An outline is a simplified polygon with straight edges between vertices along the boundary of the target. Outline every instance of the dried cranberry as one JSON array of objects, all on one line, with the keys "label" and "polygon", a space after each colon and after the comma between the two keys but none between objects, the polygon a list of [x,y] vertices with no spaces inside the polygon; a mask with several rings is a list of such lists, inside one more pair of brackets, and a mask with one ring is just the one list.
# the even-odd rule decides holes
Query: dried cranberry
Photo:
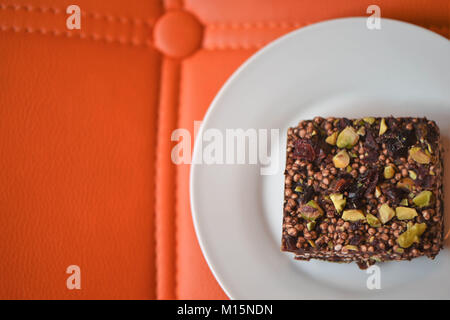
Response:
[{"label": "dried cranberry", "polygon": [[306,203],[313,199],[315,192],[314,188],[311,186],[305,186],[307,187],[303,187],[304,191],[304,192],[299,195],[298,200],[299,205]]},{"label": "dried cranberry", "polygon": [[359,176],[357,181],[351,185],[348,191],[347,203],[348,207],[353,208],[360,208],[363,204],[365,197],[370,194],[374,192],[375,188],[378,183],[379,177],[379,168],[372,168],[367,171],[362,175]]},{"label": "dried cranberry", "polygon": [[429,171],[428,167],[420,165],[418,165],[414,170],[417,174],[417,179],[416,177],[415,183],[416,185],[426,189],[432,188],[435,184],[436,180],[435,176],[433,176],[429,175]]},{"label": "dried cranberry", "polygon": [[357,190],[355,191],[350,191],[348,194],[347,203],[347,207],[352,209],[356,209],[360,208],[364,205],[363,202],[363,192],[360,191],[362,190]]},{"label": "dried cranberry", "polygon": [[314,150],[316,156],[315,160],[316,164],[320,164],[326,157],[330,155],[330,145],[326,143],[324,138],[320,135],[319,134],[314,136],[311,139],[311,144]]},{"label": "dried cranberry", "polygon": [[367,152],[367,154],[362,160],[363,162],[367,164],[371,164],[377,162],[379,157],[379,155],[378,151],[371,149]]},{"label": "dried cranberry", "polygon": [[288,235],[284,236],[284,237],[286,248],[286,249],[292,251],[297,249],[296,244],[296,238],[292,237]]},{"label": "dried cranberry", "polygon": [[418,140],[422,139],[426,139],[428,134],[428,127],[426,123],[426,122],[421,121],[416,124],[415,125],[415,133]]},{"label": "dried cranberry", "polygon": [[367,151],[367,155],[364,157],[362,161],[367,164],[368,163],[374,163],[378,161],[379,153],[379,146],[374,136],[370,127],[366,125],[366,133],[365,137],[364,146]]},{"label": "dried cranberry", "polygon": [[379,179],[379,170],[378,168],[374,168],[369,170],[364,175],[360,176],[360,178],[363,182],[362,181],[364,192],[365,197],[369,194],[373,193],[378,183]]},{"label": "dried cranberry", "polygon": [[404,157],[407,155],[408,149],[405,145],[404,146],[398,138],[389,138],[384,140],[384,142],[389,153],[395,157]]},{"label": "dried cranberry", "polygon": [[340,130],[342,130],[346,128],[347,126],[351,126],[352,124],[350,120],[346,118],[340,118],[340,119],[337,124],[337,128]]},{"label": "dried cranberry", "polygon": [[426,189],[430,189],[434,187],[435,181],[436,181],[435,176],[432,176],[428,175],[422,180],[421,180],[418,182],[421,187]]},{"label": "dried cranberry", "polygon": [[407,197],[408,193],[408,191],[407,190],[395,187],[393,187],[388,189],[384,192],[388,198],[389,199],[395,204],[396,204],[400,203],[403,199]]},{"label": "dried cranberry", "polygon": [[393,128],[390,132],[382,136],[382,141],[386,146],[386,148],[392,156],[399,158],[400,157],[406,157],[408,152],[409,147],[416,143],[417,139],[413,131],[397,128]]},{"label": "dried cranberry", "polygon": [[294,156],[301,160],[313,161],[315,159],[316,155],[313,146],[311,145],[311,141],[307,139],[300,139],[296,141],[295,140],[294,151]]},{"label": "dried cranberry", "polygon": [[366,132],[364,146],[365,144],[366,149],[371,149],[378,150],[379,148],[379,146],[374,137],[372,133],[372,130],[368,127],[366,127]]},{"label": "dried cranberry", "polygon": [[390,116],[391,117],[387,118],[386,123],[387,121],[387,125],[390,130],[396,130],[399,124],[399,120],[395,119],[394,117]]},{"label": "dried cranberry", "polygon": [[398,138],[399,140],[404,146],[409,148],[417,142],[417,139],[413,131],[411,130],[401,130],[398,134]]},{"label": "dried cranberry", "polygon": [[[350,239],[349,243],[352,245],[359,245],[361,242],[361,237],[358,235],[356,235]],[[358,223],[355,223],[351,226],[356,225],[357,225],[357,229],[353,229],[355,230],[359,229],[360,225],[358,225],[356,224]]]},{"label": "dried cranberry", "polygon": [[431,143],[431,144],[435,144],[437,142],[439,134],[438,129],[433,125],[431,126],[429,126],[428,136],[427,137],[427,141]]},{"label": "dried cranberry", "polygon": [[423,180],[427,176],[429,172],[426,166],[418,165],[414,168],[414,170],[417,174],[417,177],[416,182],[418,182],[418,180]]},{"label": "dried cranberry", "polygon": [[332,189],[337,193],[341,193],[345,191],[352,185],[353,181],[353,177],[349,174],[344,174],[337,179],[333,181]]}]

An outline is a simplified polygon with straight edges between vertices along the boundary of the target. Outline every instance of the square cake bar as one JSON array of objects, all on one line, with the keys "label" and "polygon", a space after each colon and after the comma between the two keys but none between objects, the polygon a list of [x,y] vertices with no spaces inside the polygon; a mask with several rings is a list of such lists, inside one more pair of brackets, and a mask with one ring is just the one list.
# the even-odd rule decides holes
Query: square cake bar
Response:
[{"label": "square cake bar", "polygon": [[433,259],[443,246],[443,178],[442,151],[439,129],[435,122],[422,118],[369,117],[361,119],[333,118],[316,117],[312,120],[301,121],[296,127],[290,128],[287,133],[287,148],[281,250],[295,253],[295,259],[302,260],[319,259],[334,262],[356,262],[360,268],[366,268],[376,262],[395,260],[410,260],[423,255]]}]

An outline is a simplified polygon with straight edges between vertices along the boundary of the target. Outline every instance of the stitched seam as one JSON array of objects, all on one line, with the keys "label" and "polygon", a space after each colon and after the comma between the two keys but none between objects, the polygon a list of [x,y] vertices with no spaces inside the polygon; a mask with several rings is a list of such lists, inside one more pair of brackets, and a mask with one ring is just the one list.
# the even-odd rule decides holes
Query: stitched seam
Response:
[{"label": "stitched seam", "polygon": [[[242,43],[231,41],[230,43],[218,42],[211,41],[210,43],[206,42],[203,46],[203,49],[208,50],[247,50],[258,49],[262,47],[269,42],[274,39],[268,39],[265,41],[261,41],[252,43],[244,42],[240,42]],[[428,29],[438,31],[443,33],[449,29],[449,27],[445,26],[432,25],[427,27]],[[221,28],[220,31],[231,31],[232,29]],[[292,24],[285,27],[291,29],[296,25]],[[213,39],[214,39],[214,36],[209,36]],[[244,27],[244,24],[239,25]],[[300,25],[296,26],[300,28]],[[237,28],[233,30],[238,30]],[[250,25],[253,26],[255,25]],[[220,29],[215,29],[218,30]]]},{"label": "stitched seam", "polygon": [[306,25],[311,24],[311,22],[307,22],[303,23],[299,22],[267,21],[260,22],[236,22],[216,23],[212,23],[205,26],[212,30],[233,30],[264,29],[270,29],[287,28],[291,28],[300,27]]},{"label": "stitched seam", "polygon": [[158,191],[158,180],[157,169],[159,154],[158,155],[159,141],[159,130],[160,126],[159,124],[160,120],[159,118],[161,114],[160,110],[162,83],[163,72],[164,70],[163,63],[164,65],[163,56],[159,55],[160,60],[159,67],[159,79],[160,77],[158,100],[155,117],[156,118],[155,127],[155,146],[154,177],[155,177],[154,182],[154,225],[153,230],[154,234],[153,238],[154,242],[154,259],[155,281],[155,299],[158,299],[158,252],[157,247],[158,241],[157,237],[159,228],[158,227],[157,203]]},{"label": "stitched seam", "polygon": [[29,26],[22,26],[0,25],[0,30],[5,32],[10,31],[17,33],[22,32],[30,34],[37,33],[44,35],[48,35],[58,37],[74,38],[87,39],[95,41],[103,42],[109,44],[113,44],[128,45],[136,47],[152,47],[152,43],[149,41],[145,41],[139,37],[131,38],[120,36],[115,36],[107,35],[96,33],[73,33],[70,31],[62,31],[57,29],[37,28]]},{"label": "stitched seam", "polygon": [[[178,239],[177,234],[178,236],[178,224],[177,220],[178,216],[178,201],[179,203],[178,195],[180,187],[178,183],[178,178],[179,174],[176,166],[175,173],[175,184],[174,184],[176,192],[175,193],[175,199],[174,224],[174,233],[173,233],[175,237],[174,241],[175,245],[174,252],[174,272],[175,276],[174,281],[174,292],[175,300],[179,299],[178,298],[178,254],[179,248]],[[178,104],[176,108],[176,117],[175,122],[179,128],[179,119],[181,103],[183,88],[182,84],[183,74],[183,64],[181,60],[178,65],[178,81]]]},{"label": "stitched seam", "polygon": [[[315,22],[294,22],[272,21],[261,21],[259,22],[218,22],[207,24],[205,24],[205,28],[208,28],[212,30],[239,30],[258,29],[262,29],[295,28],[308,25]],[[419,26],[425,26],[428,28],[435,28],[446,29],[449,27],[445,26],[432,24],[416,24]]]},{"label": "stitched seam", "polygon": [[272,40],[269,40],[265,42],[260,42],[251,44],[247,43],[240,43],[218,44],[214,44],[208,45],[203,48],[205,50],[241,50],[239,49],[246,50],[250,50],[257,49],[262,47],[266,44]]},{"label": "stitched seam", "polygon": [[[129,24],[139,26],[144,24],[148,26],[152,26],[156,23],[156,19],[150,19],[146,20],[138,18],[131,18],[123,16],[117,16],[110,14],[104,14],[96,12],[88,12],[82,11],[82,16],[91,18],[97,20],[102,20],[109,23],[114,23]],[[5,10],[24,11],[30,13],[35,12],[44,14],[48,13],[56,15],[61,14],[65,14],[65,11],[60,8],[54,7],[34,6],[30,4],[25,5],[15,4],[8,4],[0,3],[0,10],[7,11]]]}]

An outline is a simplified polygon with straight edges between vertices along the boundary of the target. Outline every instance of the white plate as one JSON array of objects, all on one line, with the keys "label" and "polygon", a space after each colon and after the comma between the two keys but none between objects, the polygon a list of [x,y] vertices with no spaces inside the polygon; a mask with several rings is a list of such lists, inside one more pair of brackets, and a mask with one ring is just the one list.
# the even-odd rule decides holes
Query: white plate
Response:
[{"label": "white plate", "polygon": [[[274,142],[272,152],[279,152],[278,174],[268,176],[260,175],[260,165],[191,165],[191,201],[194,223],[200,244],[207,261],[215,276],[229,297],[236,299],[379,299],[403,298],[407,299],[450,298],[450,264],[449,241],[435,260],[421,258],[408,262],[393,262],[381,264],[381,289],[369,290],[366,285],[368,275],[354,264],[339,264],[317,261],[303,262],[293,260],[292,255],[280,251],[285,155],[286,130],[302,119],[309,119],[317,115],[359,117],[371,115],[424,116],[437,121],[448,149],[450,133],[450,47],[447,39],[417,26],[383,18],[380,30],[367,30],[365,18],[348,18],[319,23],[290,33],[261,50],[241,67],[229,80],[214,100],[205,118],[198,139],[206,129],[215,128],[221,130],[239,128],[280,128],[279,147]],[[197,140],[193,160],[195,164],[203,156]],[[447,169],[450,165],[448,156],[445,161]],[[448,185],[449,176],[447,172],[445,179]],[[450,218],[447,210],[447,223]]]}]

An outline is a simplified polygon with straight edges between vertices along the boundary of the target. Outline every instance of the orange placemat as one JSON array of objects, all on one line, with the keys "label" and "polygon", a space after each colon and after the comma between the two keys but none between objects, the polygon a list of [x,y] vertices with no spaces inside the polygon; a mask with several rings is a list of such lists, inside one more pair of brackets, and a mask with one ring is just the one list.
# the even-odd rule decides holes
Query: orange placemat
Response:
[{"label": "orange placemat", "polygon": [[[224,0],[108,1],[77,0],[82,11],[81,30],[68,30],[66,8],[73,2],[64,0],[0,0],[0,191],[0,298],[91,299],[95,298],[150,299],[217,299],[226,298],[204,261],[195,236],[190,212],[188,183],[189,165],[174,166],[169,154],[174,144],[169,137],[175,128],[185,128],[193,132],[194,120],[201,120],[215,94],[224,82],[241,63],[265,44],[286,33],[309,24],[337,17],[364,16],[371,1]],[[417,24],[449,37],[449,1],[404,0],[392,1],[377,1],[382,16]],[[69,265],[79,265],[81,272],[81,290],[68,290],[66,269]]]}]

